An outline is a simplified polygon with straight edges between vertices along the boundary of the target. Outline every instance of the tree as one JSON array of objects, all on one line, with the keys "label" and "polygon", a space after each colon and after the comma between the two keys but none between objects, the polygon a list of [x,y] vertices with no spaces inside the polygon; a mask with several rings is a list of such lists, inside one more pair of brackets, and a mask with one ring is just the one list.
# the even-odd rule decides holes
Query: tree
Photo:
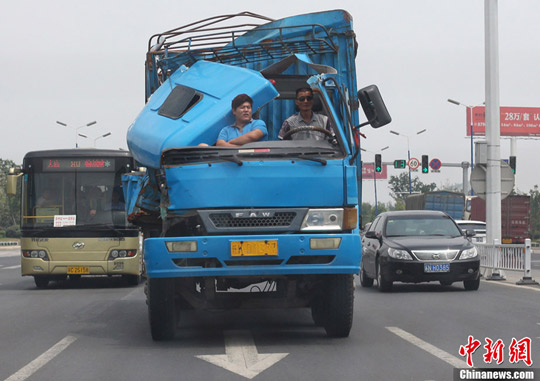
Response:
[{"label": "tree", "polygon": [[[19,231],[15,228],[19,225],[20,219],[20,185],[18,188],[18,195],[12,196],[6,194],[7,184],[7,174],[10,168],[17,166],[13,161],[0,159],[0,230],[12,232],[13,231]],[[17,233],[9,233],[12,234],[19,234]]]},{"label": "tree", "polygon": [[[391,196],[395,201],[402,200],[409,194],[409,176],[408,172],[404,172],[397,176],[391,176],[389,181],[389,185],[391,189]],[[434,191],[437,187],[436,183],[426,184],[422,183],[418,177],[411,178],[411,189],[413,193],[425,193],[429,192]]]},{"label": "tree", "polygon": [[536,239],[540,238],[540,193],[539,186],[535,184],[534,189],[530,190],[530,218],[531,238]]}]

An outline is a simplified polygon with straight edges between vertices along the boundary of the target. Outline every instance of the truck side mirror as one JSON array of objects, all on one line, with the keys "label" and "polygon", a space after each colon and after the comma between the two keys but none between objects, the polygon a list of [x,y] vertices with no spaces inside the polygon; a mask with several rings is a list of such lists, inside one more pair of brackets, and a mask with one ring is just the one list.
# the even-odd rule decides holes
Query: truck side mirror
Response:
[{"label": "truck side mirror", "polygon": [[376,85],[371,85],[358,90],[358,97],[369,123],[372,127],[377,128],[381,127],[391,122],[391,117],[387,109]]}]

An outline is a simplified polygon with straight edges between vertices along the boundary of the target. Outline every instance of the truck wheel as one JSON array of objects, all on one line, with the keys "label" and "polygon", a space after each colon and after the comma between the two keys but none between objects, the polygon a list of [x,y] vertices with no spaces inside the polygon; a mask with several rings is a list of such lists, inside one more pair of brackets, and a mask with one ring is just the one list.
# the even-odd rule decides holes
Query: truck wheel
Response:
[{"label": "truck wheel", "polygon": [[326,315],[325,305],[323,299],[319,296],[317,299],[312,302],[311,307],[311,314],[314,322],[316,326],[324,326],[325,319]]},{"label": "truck wheel", "polygon": [[362,287],[372,287],[374,282],[374,279],[369,277],[366,272],[364,268],[363,262],[361,262],[360,279],[360,283]]},{"label": "truck wheel", "polygon": [[391,291],[393,282],[386,279],[383,274],[381,270],[381,267],[380,262],[377,262],[377,277],[378,289],[383,292],[386,292]]},{"label": "truck wheel", "polygon": [[467,280],[463,281],[465,290],[470,291],[478,290],[480,283],[480,278],[478,277],[477,279],[471,280]]},{"label": "truck wheel", "polygon": [[43,289],[47,288],[49,282],[49,278],[44,276],[39,276],[35,275],[34,278],[35,283],[38,288]]},{"label": "truck wheel", "polygon": [[165,278],[147,279],[147,301],[151,334],[154,341],[161,341],[170,340],[174,338],[177,319],[174,300],[174,280]]},{"label": "truck wheel", "polygon": [[346,274],[344,275],[334,275],[329,277],[325,283],[324,305],[325,309],[323,325],[329,337],[348,337],[352,327],[354,300],[354,282],[353,274]]}]

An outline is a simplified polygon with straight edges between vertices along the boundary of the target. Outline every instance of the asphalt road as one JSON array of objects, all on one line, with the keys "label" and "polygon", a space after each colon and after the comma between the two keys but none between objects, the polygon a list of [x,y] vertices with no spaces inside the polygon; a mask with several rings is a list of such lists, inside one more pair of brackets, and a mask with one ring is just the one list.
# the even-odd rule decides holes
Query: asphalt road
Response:
[{"label": "asphalt road", "polygon": [[[32,278],[20,276],[19,259],[15,250],[1,249],[0,254],[0,380],[243,380],[253,377],[258,380],[452,380],[454,367],[465,367],[466,358],[459,355],[459,347],[466,345],[469,335],[481,342],[481,346],[472,356],[475,367],[512,368],[527,369],[523,361],[513,364],[509,363],[509,349],[512,339],[532,338],[531,359],[537,369],[540,363],[540,287],[518,286],[511,282],[482,281],[478,292],[465,292],[461,284],[445,287],[435,284],[395,284],[393,293],[384,294],[372,289],[356,288],[354,326],[348,339],[329,339],[322,328],[315,327],[308,310],[234,311],[213,313],[186,312],[182,317],[176,339],[172,342],[156,343],[150,338],[143,286],[127,287],[118,279],[84,278],[78,283],[64,282],[54,283],[46,290],[36,289]],[[500,365],[483,363],[487,338],[504,342],[504,363]],[[235,365],[229,371],[215,364],[228,359],[242,360],[252,367],[246,371]]]}]

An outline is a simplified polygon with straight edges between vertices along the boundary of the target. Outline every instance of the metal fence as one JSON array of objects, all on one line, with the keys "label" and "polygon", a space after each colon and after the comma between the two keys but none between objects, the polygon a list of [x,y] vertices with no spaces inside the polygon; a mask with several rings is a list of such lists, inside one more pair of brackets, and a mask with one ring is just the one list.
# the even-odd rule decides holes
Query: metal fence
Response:
[{"label": "metal fence", "polygon": [[524,244],[501,244],[497,243],[493,244],[475,243],[480,259],[480,265],[484,270],[484,274],[487,270],[491,270],[491,274],[497,276],[500,270],[513,271],[523,271],[523,278],[517,284],[538,284],[531,278],[531,240],[527,238]]}]

